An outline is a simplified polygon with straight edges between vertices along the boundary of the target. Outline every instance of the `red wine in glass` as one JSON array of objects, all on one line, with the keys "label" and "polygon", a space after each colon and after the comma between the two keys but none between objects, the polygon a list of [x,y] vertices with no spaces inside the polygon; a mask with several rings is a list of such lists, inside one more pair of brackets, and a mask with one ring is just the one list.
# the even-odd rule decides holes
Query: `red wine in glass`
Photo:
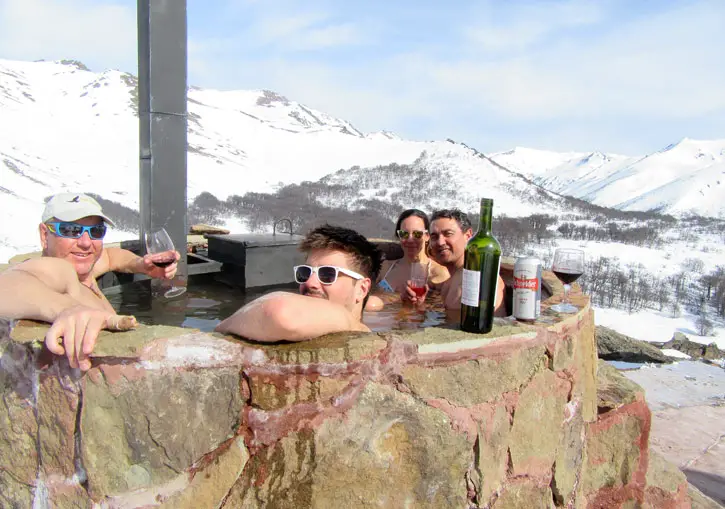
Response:
[{"label": "red wine in glass", "polygon": [[[166,267],[172,264],[176,260],[175,249],[173,242],[165,229],[162,228],[154,231],[146,232],[145,239],[147,253],[152,255],[152,262],[159,267]],[[163,294],[165,297],[170,298],[179,296],[186,292],[185,286],[173,286]]]},{"label": "red wine in glass", "polygon": [[574,272],[562,271],[558,271],[554,270],[553,272],[555,275],[563,284],[568,285],[576,281],[582,274],[581,272],[578,273]]},{"label": "red wine in glass", "polygon": [[560,248],[555,251],[554,258],[552,265],[552,271],[564,286],[564,294],[561,303],[551,306],[550,309],[560,313],[575,313],[579,310],[570,303],[568,298],[570,289],[570,284],[577,280],[584,272],[584,252],[578,249]]},{"label": "red wine in glass", "polygon": [[411,288],[418,298],[422,297],[425,294],[426,290],[425,286],[421,287],[414,287],[412,286]]},{"label": "red wine in glass", "polygon": [[428,276],[428,266],[429,265],[417,262],[412,264],[411,263],[410,283],[410,287],[419,299],[425,295]]},{"label": "red wine in glass", "polygon": [[152,260],[153,264],[159,267],[164,268],[169,266],[175,262],[175,257],[173,253],[174,252],[170,252],[168,256],[161,254],[156,258],[155,256]]}]

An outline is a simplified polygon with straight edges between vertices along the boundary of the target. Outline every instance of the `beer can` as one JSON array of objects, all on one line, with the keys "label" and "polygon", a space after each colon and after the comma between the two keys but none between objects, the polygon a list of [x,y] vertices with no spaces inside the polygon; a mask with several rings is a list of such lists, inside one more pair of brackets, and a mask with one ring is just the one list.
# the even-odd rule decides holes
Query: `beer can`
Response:
[{"label": "beer can", "polygon": [[513,299],[513,315],[517,320],[530,321],[536,320],[540,316],[541,300],[541,276],[542,266],[540,260],[534,257],[522,257],[517,259],[514,266]]}]

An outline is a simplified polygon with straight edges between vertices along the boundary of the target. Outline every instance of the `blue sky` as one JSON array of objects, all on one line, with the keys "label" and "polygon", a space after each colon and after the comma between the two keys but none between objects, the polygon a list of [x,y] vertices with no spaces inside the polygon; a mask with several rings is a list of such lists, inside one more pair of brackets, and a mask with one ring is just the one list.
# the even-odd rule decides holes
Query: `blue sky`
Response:
[{"label": "blue sky", "polygon": [[[347,120],[363,131],[391,130],[408,139],[456,139],[489,153],[518,146],[556,150],[601,151],[635,155],[657,150],[684,137],[699,139],[725,138],[725,2],[721,0],[604,0],[530,1],[334,0],[188,0],[189,84],[224,89],[271,89],[294,100]],[[112,67],[136,73],[136,0],[0,0],[0,59],[78,59],[97,71]]]}]

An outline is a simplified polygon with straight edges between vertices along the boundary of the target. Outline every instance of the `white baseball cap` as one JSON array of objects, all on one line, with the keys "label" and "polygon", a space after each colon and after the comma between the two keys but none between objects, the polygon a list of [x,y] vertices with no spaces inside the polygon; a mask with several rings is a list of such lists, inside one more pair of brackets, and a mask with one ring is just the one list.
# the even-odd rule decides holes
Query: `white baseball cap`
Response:
[{"label": "white baseball cap", "polygon": [[46,222],[54,217],[61,221],[75,221],[82,218],[92,216],[99,216],[109,225],[114,226],[113,222],[103,213],[101,205],[94,199],[88,195],[76,193],[60,193],[53,196],[47,201],[42,217],[42,222]]}]

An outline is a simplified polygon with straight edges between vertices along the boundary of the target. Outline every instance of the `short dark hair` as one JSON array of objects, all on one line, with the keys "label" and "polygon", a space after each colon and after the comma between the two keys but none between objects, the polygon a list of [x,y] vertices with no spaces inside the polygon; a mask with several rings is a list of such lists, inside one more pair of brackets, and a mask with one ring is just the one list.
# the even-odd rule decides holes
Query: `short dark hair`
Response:
[{"label": "short dark hair", "polygon": [[425,229],[429,230],[430,221],[426,213],[418,209],[407,209],[400,214],[397,220],[395,227],[395,232],[397,235],[397,231],[400,230],[401,225],[404,220],[412,216],[417,217],[423,220]]},{"label": "short dark hair", "polygon": [[325,249],[341,251],[351,256],[356,271],[371,279],[373,284],[377,281],[382,263],[382,254],[376,245],[367,240],[364,236],[351,229],[333,225],[325,224],[310,231],[299,245],[299,250],[306,253],[318,249]]},{"label": "short dark hair", "polygon": [[442,218],[455,220],[458,224],[462,232],[466,232],[467,230],[472,229],[472,224],[467,214],[456,208],[451,209],[443,209],[434,211],[430,218],[431,223],[437,219],[442,219]]}]

